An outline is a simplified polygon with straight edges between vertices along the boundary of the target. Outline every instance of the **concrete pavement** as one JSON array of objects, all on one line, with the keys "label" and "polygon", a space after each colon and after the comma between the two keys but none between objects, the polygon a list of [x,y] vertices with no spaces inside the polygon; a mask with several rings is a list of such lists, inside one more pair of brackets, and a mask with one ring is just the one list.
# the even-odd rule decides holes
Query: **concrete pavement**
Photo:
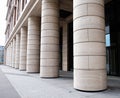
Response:
[{"label": "concrete pavement", "polygon": [[16,91],[9,81],[5,76],[1,70],[0,68],[0,98],[22,98],[20,96]]},{"label": "concrete pavement", "polygon": [[[59,78],[47,79],[41,79],[39,76],[39,74],[28,74],[24,71],[20,71],[16,69],[6,66],[0,66],[0,68],[8,79],[13,86],[21,97],[24,98],[120,98],[120,77],[108,77],[108,89],[106,91],[100,92],[84,92],[78,91],[73,88],[73,80],[72,73],[70,72],[60,72],[60,76]],[[0,98],[4,98],[5,97],[0,97]],[[20,97],[16,97],[14,98],[18,98]]]}]

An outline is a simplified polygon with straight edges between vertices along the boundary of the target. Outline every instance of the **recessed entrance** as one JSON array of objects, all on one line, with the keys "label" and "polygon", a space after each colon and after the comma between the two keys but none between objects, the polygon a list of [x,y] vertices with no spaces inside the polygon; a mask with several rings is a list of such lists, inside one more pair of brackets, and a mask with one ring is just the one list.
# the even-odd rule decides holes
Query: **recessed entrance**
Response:
[{"label": "recessed entrance", "polygon": [[109,75],[111,75],[120,76],[120,16],[119,18],[120,14],[120,1],[118,0],[112,0],[112,1],[106,4],[105,7],[105,11],[106,27],[106,46],[107,52],[106,50],[107,56],[107,71]]},{"label": "recessed entrance", "polygon": [[73,58],[74,60],[73,55],[73,22],[69,22],[71,23],[68,23],[68,71],[73,71]]}]

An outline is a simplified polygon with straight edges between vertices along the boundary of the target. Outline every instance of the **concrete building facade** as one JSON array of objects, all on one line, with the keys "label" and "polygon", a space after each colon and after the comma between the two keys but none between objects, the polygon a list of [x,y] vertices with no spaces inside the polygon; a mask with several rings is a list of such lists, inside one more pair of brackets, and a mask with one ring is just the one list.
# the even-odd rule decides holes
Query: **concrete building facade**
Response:
[{"label": "concrete building facade", "polygon": [[[111,15],[106,8],[111,8],[108,6],[115,6],[115,4],[120,4],[119,0],[113,1],[115,0],[8,0],[7,4],[8,8],[6,19],[7,20],[6,33],[5,31],[6,36],[5,53],[6,51],[5,60],[5,64],[20,70],[24,70],[29,73],[40,72],[40,78],[54,78],[59,77],[59,70],[68,71],[74,71],[74,81],[73,85],[75,89],[86,91],[99,91],[107,89],[107,81],[106,60],[105,29],[105,27],[111,25],[106,23],[107,19],[110,21],[107,17]],[[108,16],[106,14],[107,12]]]}]

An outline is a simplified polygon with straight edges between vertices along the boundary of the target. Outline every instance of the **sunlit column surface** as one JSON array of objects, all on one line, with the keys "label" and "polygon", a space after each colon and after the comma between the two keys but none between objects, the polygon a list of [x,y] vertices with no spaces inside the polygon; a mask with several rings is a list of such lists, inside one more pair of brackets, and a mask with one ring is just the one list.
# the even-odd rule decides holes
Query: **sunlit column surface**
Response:
[{"label": "sunlit column surface", "polygon": [[29,17],[28,20],[28,33],[27,38],[28,36],[27,41],[27,66],[26,69],[27,67],[27,72],[39,72],[40,68],[40,17]]},{"label": "sunlit column surface", "polygon": [[106,89],[106,66],[106,57],[105,38],[105,32],[104,13],[104,0],[73,0],[74,2],[74,42],[74,88],[79,90],[88,91],[98,91]]},{"label": "sunlit column surface", "polygon": [[21,28],[20,41],[20,60],[19,69],[23,71],[26,70],[26,64],[27,60],[26,62],[27,52],[27,27],[23,27]]},{"label": "sunlit column surface", "polygon": [[15,68],[18,69],[19,67],[20,54],[20,34],[16,34],[16,41],[15,54]]},{"label": "sunlit column surface", "polygon": [[49,78],[58,77],[58,73],[59,61],[59,8],[58,3],[59,5],[59,0],[42,0],[42,11],[41,20],[42,18],[41,23],[41,57],[40,62],[41,60],[40,67],[40,77],[44,77]]}]

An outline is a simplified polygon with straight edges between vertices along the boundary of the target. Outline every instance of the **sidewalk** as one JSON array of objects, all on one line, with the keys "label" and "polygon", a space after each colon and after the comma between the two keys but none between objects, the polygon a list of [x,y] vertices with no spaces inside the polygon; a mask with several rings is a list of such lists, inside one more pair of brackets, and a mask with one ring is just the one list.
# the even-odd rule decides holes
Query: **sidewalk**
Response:
[{"label": "sidewalk", "polygon": [[0,68],[0,98],[21,98],[18,94],[14,88],[10,83],[9,81],[2,72]]},{"label": "sidewalk", "polygon": [[[120,78],[116,77],[109,77],[109,79],[108,86],[109,86],[108,90],[101,92],[94,92],[90,93],[86,92],[82,92],[78,91],[73,88],[73,82],[72,73],[70,72],[66,73],[64,72],[60,73],[60,78],[48,79],[41,79],[39,76],[39,74],[28,74],[24,71],[20,71],[10,67],[6,66],[0,66],[0,68],[8,79],[13,86],[21,97],[24,98],[120,98]],[[0,97],[1,98],[6,98],[4,97]],[[14,98],[19,98],[20,97],[16,97]],[[9,98],[11,98],[10,97],[6,97]],[[2,84],[4,84],[3,82]],[[9,93],[9,90],[8,91]],[[15,97],[12,97],[13,98]]]}]

